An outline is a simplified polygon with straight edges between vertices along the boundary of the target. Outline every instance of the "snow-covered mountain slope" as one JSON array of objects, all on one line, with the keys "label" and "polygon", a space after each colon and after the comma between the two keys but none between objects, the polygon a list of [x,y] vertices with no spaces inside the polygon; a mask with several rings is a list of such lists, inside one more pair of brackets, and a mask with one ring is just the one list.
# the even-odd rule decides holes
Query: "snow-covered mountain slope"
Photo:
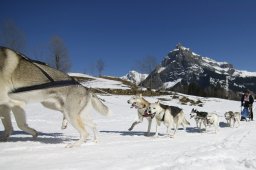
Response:
[{"label": "snow-covered mountain slope", "polygon": [[202,89],[201,94],[206,94],[213,91],[217,89],[226,89],[229,91],[234,93],[243,91],[244,89],[248,89],[256,93],[256,72],[251,72],[239,70],[235,69],[232,64],[225,62],[219,62],[212,59],[208,57],[204,57],[197,54],[191,51],[190,49],[178,44],[174,50],[170,51],[166,57],[165,56],[160,65],[153,71],[150,74],[141,84],[145,87],[159,89],[166,88],[166,84],[172,84],[173,86],[168,86],[168,89],[178,85],[177,89],[185,89],[192,83],[200,89]]},{"label": "snow-covered mountain slope", "polygon": [[[13,118],[14,132],[7,142],[0,142],[0,166],[1,170],[54,170],[58,169],[65,170],[103,170],[122,170],[163,170],[167,169],[184,170],[197,170],[201,169],[214,170],[233,170],[256,169],[256,150],[255,146],[256,136],[255,130],[256,126],[256,121],[246,122],[242,122],[238,128],[231,128],[226,126],[223,115],[227,110],[240,111],[240,102],[213,98],[204,98],[192,96],[185,96],[193,100],[199,100],[203,102],[203,107],[196,107],[198,110],[211,112],[215,112],[219,115],[220,123],[219,133],[215,134],[212,128],[203,133],[199,133],[194,120],[189,118],[189,112],[196,106],[185,105],[181,104],[178,99],[172,99],[168,96],[145,97],[149,102],[154,102],[159,99],[165,99],[164,104],[177,106],[183,108],[187,119],[191,124],[186,131],[179,129],[176,134],[175,138],[165,137],[166,129],[163,124],[159,129],[160,136],[158,138],[152,137],[155,130],[155,121],[153,120],[151,131],[152,133],[150,137],[145,136],[147,125],[146,119],[140,124],[135,127],[133,131],[128,131],[128,129],[136,118],[137,114],[136,109],[131,109],[127,102],[130,96],[112,96],[98,96],[105,100],[108,107],[112,110],[113,114],[111,117],[104,117],[93,111],[89,111],[93,116],[94,121],[98,126],[100,140],[97,144],[92,141],[92,133],[89,129],[90,135],[88,142],[77,148],[64,148],[66,144],[73,142],[79,138],[77,131],[70,126],[65,130],[61,130],[62,115],[60,113],[46,109],[39,104],[30,104],[26,108],[28,124],[40,132],[38,138],[34,139],[29,135],[19,130],[16,125],[15,121]],[[2,133],[3,127],[0,122],[0,132]]]},{"label": "snow-covered mountain slope", "polygon": [[127,80],[137,85],[141,82],[147,78],[148,74],[143,74],[133,70],[132,71],[128,71],[130,72],[124,76],[120,77],[122,79]]},{"label": "snow-covered mountain slope", "polygon": [[79,73],[69,73],[69,75],[75,78],[79,78],[80,79],[84,78],[86,80],[80,83],[86,87],[91,88],[111,89],[130,89],[130,87],[124,84],[120,81],[116,80],[112,80],[105,78],[101,78],[88,75]]}]

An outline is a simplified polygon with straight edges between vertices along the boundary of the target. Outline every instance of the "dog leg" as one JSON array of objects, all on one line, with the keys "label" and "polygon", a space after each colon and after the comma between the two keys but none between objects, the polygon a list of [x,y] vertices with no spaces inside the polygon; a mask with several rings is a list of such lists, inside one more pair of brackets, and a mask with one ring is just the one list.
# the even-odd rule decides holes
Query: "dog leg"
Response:
[{"label": "dog leg", "polygon": [[216,123],[215,126],[215,134],[217,134],[218,130],[218,123]]},{"label": "dog leg", "polygon": [[10,113],[10,109],[9,107],[4,105],[0,105],[0,115],[4,118],[0,120],[2,121],[4,127],[4,131],[2,136],[0,137],[0,141],[7,141],[8,137],[12,134],[13,130],[13,129],[11,121]]},{"label": "dog leg", "polygon": [[138,120],[134,122],[133,123],[129,129],[127,130],[132,131],[132,129],[138,124],[143,122],[140,120]]},{"label": "dog leg", "polygon": [[234,128],[235,122],[235,120],[233,118],[231,124],[232,124],[232,128]]},{"label": "dog leg", "polygon": [[98,131],[96,127],[93,127],[94,138],[94,142],[97,143],[99,142],[98,135]]},{"label": "dog leg", "polygon": [[197,119],[195,119],[196,123],[196,127],[199,128],[199,120]]},{"label": "dog leg", "polygon": [[169,135],[170,130],[168,129],[170,129],[168,125],[167,127],[166,132],[167,135]]},{"label": "dog leg", "polygon": [[63,118],[61,129],[66,129],[68,124],[68,122],[66,118],[65,117],[64,115]]},{"label": "dog leg", "polygon": [[99,142],[97,126],[93,121],[91,118],[89,121],[89,118],[87,122],[87,118],[85,123],[87,127],[88,126],[92,129],[94,137],[94,142],[97,143]]},{"label": "dog leg", "polygon": [[35,138],[38,136],[38,135],[37,131],[35,129],[31,128],[27,125],[26,120],[25,111],[23,110],[24,109],[18,106],[14,106],[12,109],[13,113],[17,123],[17,126],[22,130],[32,135],[34,139]]},{"label": "dog leg", "polygon": [[85,142],[86,142],[87,138],[89,135],[85,128],[83,121],[79,114],[77,113],[78,114],[68,117],[72,126],[78,131],[80,135],[80,139],[74,143],[73,144],[69,144],[65,147],[70,148],[75,146],[79,146]]},{"label": "dog leg", "polygon": [[179,125],[178,126],[178,122],[175,126],[174,124],[174,131],[171,137],[173,138],[177,130]]},{"label": "dog leg", "polygon": [[240,120],[238,119],[235,121],[237,122],[236,125],[237,123],[236,127],[237,129],[240,125]]},{"label": "dog leg", "polygon": [[202,121],[200,121],[199,124],[199,132],[202,133]]},{"label": "dog leg", "polygon": [[157,124],[159,124],[157,121],[156,125],[156,129],[154,137],[157,138],[158,136],[158,126],[161,126]]},{"label": "dog leg", "polygon": [[152,119],[147,119],[148,121],[148,127],[146,136],[149,136],[150,134],[151,127],[152,121]]},{"label": "dog leg", "polygon": [[209,127],[206,119],[204,119],[203,123],[205,127],[205,132],[209,131],[208,130],[208,126]]}]

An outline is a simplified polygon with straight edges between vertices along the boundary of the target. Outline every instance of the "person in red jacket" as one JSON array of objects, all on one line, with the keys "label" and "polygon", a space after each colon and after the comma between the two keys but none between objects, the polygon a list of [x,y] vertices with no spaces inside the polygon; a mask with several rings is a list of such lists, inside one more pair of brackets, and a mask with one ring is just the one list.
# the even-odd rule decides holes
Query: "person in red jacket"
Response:
[{"label": "person in red jacket", "polygon": [[249,90],[246,90],[242,96],[241,99],[241,107],[244,107],[241,113],[241,120],[243,119],[250,120],[248,119],[253,120],[253,111],[252,107],[254,100]]}]

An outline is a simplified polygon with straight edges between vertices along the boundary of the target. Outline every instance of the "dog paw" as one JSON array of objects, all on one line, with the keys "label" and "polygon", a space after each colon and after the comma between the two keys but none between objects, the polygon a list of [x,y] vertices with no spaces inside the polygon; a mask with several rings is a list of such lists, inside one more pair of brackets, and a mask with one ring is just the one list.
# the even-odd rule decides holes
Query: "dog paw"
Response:
[{"label": "dog paw", "polygon": [[97,144],[98,142],[99,144],[99,140],[97,139],[93,140],[93,142]]},{"label": "dog paw", "polygon": [[145,136],[150,136],[150,133],[146,132],[148,133],[145,133]]},{"label": "dog paw", "polygon": [[62,124],[61,129],[63,130],[67,128],[67,124]]},{"label": "dog paw", "polygon": [[35,134],[32,135],[33,139],[36,139],[38,136],[39,134],[36,130]]},{"label": "dog paw", "polygon": [[0,142],[7,142],[8,137],[2,136],[0,136]]},{"label": "dog paw", "polygon": [[170,133],[169,138],[174,138],[174,136],[175,135],[171,134]]}]

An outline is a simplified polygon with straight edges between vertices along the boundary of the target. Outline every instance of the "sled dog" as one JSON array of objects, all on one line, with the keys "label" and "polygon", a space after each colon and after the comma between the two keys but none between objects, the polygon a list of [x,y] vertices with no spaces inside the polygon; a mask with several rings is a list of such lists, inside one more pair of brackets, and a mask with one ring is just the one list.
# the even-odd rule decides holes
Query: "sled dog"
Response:
[{"label": "sled dog", "polygon": [[226,111],[224,115],[228,125],[231,127],[234,127],[235,125],[235,123],[237,128],[240,124],[241,113],[240,112],[236,112],[228,111],[227,113]]},{"label": "sled dog", "polygon": [[143,118],[146,118],[148,122],[148,127],[146,135],[149,136],[150,134],[152,120],[151,115],[149,115],[146,111],[150,103],[142,97],[142,94],[138,94],[134,96],[133,96],[127,101],[129,105],[130,103],[132,109],[133,107],[137,109],[138,119],[133,122],[131,126],[128,130],[130,131],[138,124],[143,122]]},{"label": "sled dog", "polygon": [[[187,125],[191,125],[190,124],[185,118],[183,110],[181,108],[173,106],[169,106],[161,104],[159,101],[155,103],[151,103],[148,108],[148,113],[153,115],[155,118],[157,123],[156,124],[156,128],[155,137],[159,136],[158,135],[158,129],[157,127],[161,125],[161,121],[167,128],[167,135],[168,135],[173,138],[179,126],[182,125],[184,129],[185,129]],[[169,130],[172,126],[174,129],[174,131],[172,135],[170,134]]]},{"label": "sled dog", "polygon": [[215,113],[202,112],[195,110],[197,109],[192,109],[191,113],[190,114],[190,118],[195,118],[197,124],[197,128],[198,126],[201,133],[202,129],[201,124],[203,123],[205,127],[206,132],[207,130],[210,126],[214,126],[215,130],[215,133],[217,133],[219,125],[219,119],[217,114]]},{"label": "sled dog", "polygon": [[81,117],[82,112],[86,111],[86,108],[91,104],[96,111],[104,115],[110,115],[110,111],[107,106],[103,104],[97,96],[88,89],[81,85],[66,74],[41,63],[32,60],[17,52],[5,47],[0,47],[0,111],[1,115],[4,115],[2,121],[5,129],[3,138],[6,140],[12,134],[12,127],[9,113],[12,111],[16,119],[18,125],[21,129],[35,137],[37,136],[37,132],[26,124],[24,105],[33,102],[41,102],[43,106],[55,110],[62,112],[64,116],[70,123],[80,134],[80,139],[72,144],[67,145],[67,147],[79,146],[80,145],[87,140],[88,134],[83,120]]},{"label": "sled dog", "polygon": [[202,129],[202,122],[206,128],[206,118],[208,113],[206,112],[200,112],[194,109],[193,108],[190,114],[190,119],[194,118],[195,119],[197,128],[199,128],[200,132]]}]

